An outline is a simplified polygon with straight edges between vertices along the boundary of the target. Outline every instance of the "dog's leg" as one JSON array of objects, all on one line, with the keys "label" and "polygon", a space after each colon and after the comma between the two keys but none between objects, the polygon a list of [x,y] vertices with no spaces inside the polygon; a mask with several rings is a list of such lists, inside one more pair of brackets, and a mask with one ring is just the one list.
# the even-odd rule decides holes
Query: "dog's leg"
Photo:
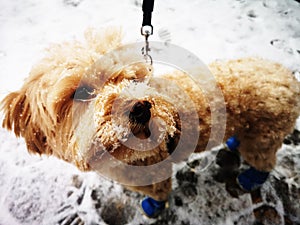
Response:
[{"label": "dog's leg", "polygon": [[[272,171],[276,164],[276,152],[281,146],[283,142],[284,138],[288,132],[283,132],[278,129],[272,129],[267,125],[262,129],[257,129],[241,134],[238,138],[240,142],[239,151],[244,160],[251,166],[259,171],[263,171],[268,172]],[[255,127],[263,126],[259,122]]]},{"label": "dog's leg", "polygon": [[250,192],[260,187],[268,178],[269,172],[263,171],[258,170],[252,166],[248,169],[242,172],[238,175],[235,171],[239,168],[240,164],[240,158],[238,150],[240,143],[236,137],[232,137],[227,140],[225,149],[221,149],[218,153],[216,157],[216,162],[221,168],[221,174],[226,174],[230,177],[225,177],[225,183],[227,180],[232,183],[231,174],[236,180],[238,185],[245,191]]},{"label": "dog's leg", "polygon": [[237,137],[240,142],[238,149],[245,162],[250,165],[249,169],[241,173],[238,177],[238,182],[245,190],[250,191],[262,185],[268,177],[270,171],[272,171],[276,164],[276,152],[281,146],[285,137],[292,132],[295,122],[295,118],[287,113],[285,114],[281,114],[276,117],[272,114],[263,113],[266,115],[261,118],[251,122],[249,127],[237,134]]},{"label": "dog's leg", "polygon": [[243,142],[241,140],[240,150],[241,154],[246,162],[250,164],[250,168],[246,170],[239,174],[237,178],[238,184],[245,190],[249,192],[254,190],[258,188],[263,185],[263,183],[268,179],[269,173],[274,167],[276,163],[276,151],[280,148],[283,138],[278,138],[278,140],[272,138],[270,134],[264,134],[264,135],[249,139],[244,139]]}]

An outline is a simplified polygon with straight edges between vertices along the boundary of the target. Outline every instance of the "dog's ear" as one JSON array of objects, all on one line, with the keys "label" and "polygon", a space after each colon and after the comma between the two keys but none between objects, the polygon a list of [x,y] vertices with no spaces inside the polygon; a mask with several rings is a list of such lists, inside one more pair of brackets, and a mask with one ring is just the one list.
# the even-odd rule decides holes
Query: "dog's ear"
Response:
[{"label": "dog's ear", "polygon": [[24,137],[28,148],[29,152],[42,154],[43,153],[49,154],[53,151],[47,146],[47,141],[45,136],[38,126],[32,122],[30,105],[25,93],[21,91],[19,92],[13,92],[6,96],[1,103],[1,109],[4,113],[4,119],[2,124],[3,128],[5,128],[9,130],[13,130],[17,137],[21,136]]},{"label": "dog's ear", "polygon": [[13,130],[18,137],[19,137],[26,126],[26,121],[28,121],[29,113],[28,114],[29,109],[29,105],[30,104],[26,103],[26,95],[18,92],[13,92],[6,96],[2,102],[2,110],[4,113],[4,119],[2,125],[5,128],[9,130]]}]

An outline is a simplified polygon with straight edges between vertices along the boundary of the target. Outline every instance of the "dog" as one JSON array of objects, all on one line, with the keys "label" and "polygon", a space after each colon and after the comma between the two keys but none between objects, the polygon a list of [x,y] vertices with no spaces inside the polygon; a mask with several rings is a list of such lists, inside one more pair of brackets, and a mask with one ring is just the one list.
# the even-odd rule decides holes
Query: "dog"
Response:
[{"label": "dog", "polygon": [[[86,43],[75,42],[52,45],[47,51],[47,55],[34,66],[21,89],[6,96],[2,102],[2,110],[4,114],[3,127],[14,132],[17,137],[21,136],[25,139],[29,153],[53,155],[75,165],[82,171],[97,170],[116,180],[121,179],[128,188],[138,191],[160,201],[166,201],[172,188],[171,176],[172,170],[172,160],[169,160],[183,137],[183,127],[185,126],[186,139],[184,144],[189,145],[189,133],[196,122],[198,135],[193,151],[198,152],[205,150],[211,135],[212,119],[212,111],[207,97],[186,73],[177,71],[164,74],[157,78],[153,76],[151,66],[147,63],[136,63],[122,66],[122,58],[134,57],[132,51],[97,64],[100,57],[121,46],[122,35],[120,29],[110,28],[100,32],[90,29],[85,33]],[[281,146],[285,136],[292,132],[300,111],[300,86],[289,70],[279,64],[258,58],[245,58],[234,60],[212,62],[209,67],[224,98],[226,123],[223,142],[234,135],[240,143],[238,149],[244,160],[256,170],[270,172],[276,164],[276,152]],[[135,186],[130,181],[138,179],[139,175],[131,175],[125,167],[130,164],[137,172],[140,167],[151,166],[164,161],[168,161],[162,169],[157,172],[142,173],[142,177],[161,176],[162,179],[143,184],[138,182]],[[112,161],[124,164],[120,169],[115,169]],[[135,149],[135,142],[141,143],[142,151]],[[165,90],[171,83],[180,88]],[[189,155],[179,153],[179,160],[185,159]],[[122,69],[115,71],[111,69],[121,65]],[[196,118],[189,112],[196,110]],[[182,121],[183,116],[192,120]],[[177,100],[172,102],[172,96]],[[193,104],[187,101],[188,97]],[[171,93],[167,97],[166,92]]]}]

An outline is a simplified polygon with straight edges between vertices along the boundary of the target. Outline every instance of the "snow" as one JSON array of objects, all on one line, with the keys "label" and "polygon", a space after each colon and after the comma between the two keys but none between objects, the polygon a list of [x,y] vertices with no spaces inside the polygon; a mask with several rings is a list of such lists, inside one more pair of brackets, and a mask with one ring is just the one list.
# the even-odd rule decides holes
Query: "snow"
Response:
[{"label": "snow", "polygon": [[[150,37],[150,41],[170,42],[191,51],[206,63],[219,59],[249,56],[257,56],[277,61],[291,69],[299,79],[300,67],[300,4],[292,0],[269,0],[257,1],[235,0],[166,0],[155,2],[153,15],[154,35]],[[102,220],[112,221],[107,212],[109,203],[121,203],[126,206],[126,216],[119,215],[123,224],[148,224],[155,223],[168,224],[163,220],[146,219],[137,209],[141,195],[123,190],[123,187],[94,173],[82,173],[73,166],[52,157],[28,155],[23,139],[17,139],[7,131],[0,128],[0,225],[66,224],[70,221],[88,224],[107,224]],[[43,56],[43,50],[53,43],[75,39],[81,40],[85,30],[90,27],[122,26],[126,44],[144,40],[139,31],[142,21],[141,0],[103,0],[99,1],[85,0],[58,0],[46,1],[30,0],[24,1],[20,0],[8,1],[1,0],[0,15],[0,32],[1,36],[0,49],[0,66],[1,70],[0,99],[10,92],[19,89],[34,63]],[[257,206],[252,206],[249,195],[244,195],[238,199],[231,198],[224,189],[224,185],[216,182],[211,178],[213,169],[212,155],[208,153],[201,156],[201,165],[195,169],[198,176],[197,191],[198,195],[190,199],[184,195],[182,188],[175,183],[173,196],[178,194],[183,200],[183,207],[174,206],[164,215],[172,224],[232,224],[237,220],[239,225],[254,220],[250,211]],[[284,146],[278,155],[278,166],[274,172],[274,177],[283,178],[291,188],[300,186],[299,169],[299,146]],[[273,197],[275,207],[280,213],[287,204],[279,198],[269,181],[264,188],[266,195]],[[299,216],[299,210],[291,214]],[[296,125],[300,129],[300,118]],[[293,219],[299,222],[300,217]]]}]

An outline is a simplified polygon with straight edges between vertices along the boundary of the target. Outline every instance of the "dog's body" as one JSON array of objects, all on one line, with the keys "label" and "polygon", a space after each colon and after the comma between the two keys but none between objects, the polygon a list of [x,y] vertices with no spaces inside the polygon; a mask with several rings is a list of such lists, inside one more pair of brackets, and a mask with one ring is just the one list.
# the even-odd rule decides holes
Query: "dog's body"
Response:
[{"label": "dog's body", "polygon": [[[117,159],[130,165],[152,165],[169,157],[178,143],[182,125],[176,107],[163,95],[164,83],[153,79],[149,89],[142,79],[151,75],[147,64],[134,64],[126,67],[121,71],[115,72],[112,76],[106,77],[106,69],[118,62],[109,62],[105,65],[96,65],[93,70],[88,70],[103,54],[120,46],[120,32],[108,29],[103,35],[91,32],[87,33],[87,43],[83,45],[79,43],[58,45],[51,47],[49,55],[34,67],[21,90],[10,94],[3,100],[3,108],[5,115],[3,126],[9,130],[13,129],[16,135],[24,137],[30,152],[42,154],[52,154],[74,164],[81,170],[97,170],[97,157],[106,151]],[[247,163],[261,171],[272,171],[276,162],[276,152],[280,147],[285,136],[292,131],[300,110],[300,85],[288,70],[279,65],[265,60],[250,58],[225,62],[216,62],[209,66],[216,79],[218,86],[223,93],[226,107],[226,129],[224,139],[234,135],[240,140],[239,151]],[[195,152],[205,151],[211,131],[211,109],[206,97],[187,75],[181,72],[161,76],[164,80],[175,82],[189,97],[195,104],[199,119],[199,139]],[[166,200],[171,188],[171,177],[164,181],[142,187],[130,187],[160,200]],[[161,128],[164,131],[157,145],[152,150],[136,151],[128,147],[134,138],[145,140],[153,135],[159,136]],[[191,108],[181,96],[182,92],[173,91],[173,95],[181,106],[182,113],[188,115]],[[129,95],[130,89],[144,88],[144,97]],[[114,171],[110,169],[111,177],[126,176],[126,174],[113,175]],[[97,86],[100,80],[105,80],[104,85]],[[115,128],[121,125],[122,129]],[[123,143],[120,139],[126,139]],[[172,170],[168,166],[167,171]]]}]

